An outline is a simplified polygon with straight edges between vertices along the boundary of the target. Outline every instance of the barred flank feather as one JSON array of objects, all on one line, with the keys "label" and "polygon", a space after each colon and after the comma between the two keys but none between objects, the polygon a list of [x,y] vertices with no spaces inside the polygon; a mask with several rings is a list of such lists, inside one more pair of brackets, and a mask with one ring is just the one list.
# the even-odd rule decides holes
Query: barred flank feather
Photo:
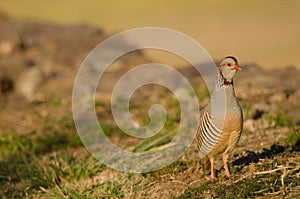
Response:
[{"label": "barred flank feather", "polygon": [[197,142],[199,150],[199,156],[200,158],[204,158],[213,148],[217,143],[220,140],[221,132],[213,123],[212,119],[208,113],[206,112],[208,111],[204,111],[201,117],[200,121],[198,137],[198,142]]}]

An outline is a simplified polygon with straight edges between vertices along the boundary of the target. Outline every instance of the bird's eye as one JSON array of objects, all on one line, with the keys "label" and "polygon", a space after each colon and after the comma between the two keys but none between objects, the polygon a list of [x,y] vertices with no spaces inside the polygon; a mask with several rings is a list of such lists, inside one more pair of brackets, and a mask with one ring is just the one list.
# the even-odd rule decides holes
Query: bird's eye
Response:
[{"label": "bird's eye", "polygon": [[232,65],[229,61],[228,63],[227,61],[226,66],[231,67]]}]

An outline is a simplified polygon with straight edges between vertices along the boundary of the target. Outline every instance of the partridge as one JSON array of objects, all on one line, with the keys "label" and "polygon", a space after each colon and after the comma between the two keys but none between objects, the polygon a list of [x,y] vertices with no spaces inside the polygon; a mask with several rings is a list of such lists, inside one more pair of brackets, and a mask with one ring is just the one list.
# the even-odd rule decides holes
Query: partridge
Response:
[{"label": "partridge", "polygon": [[236,98],[233,83],[233,79],[238,70],[240,70],[237,59],[229,55],[222,60],[218,68],[217,82],[214,90],[213,91],[209,102],[201,114],[197,135],[197,144],[199,151],[199,156],[202,160],[202,169],[203,173],[210,168],[210,178],[215,180],[214,165],[214,160],[217,155],[222,154],[223,162],[226,176],[230,178],[230,172],[228,168],[227,161],[229,153],[233,151],[234,148],[237,144],[241,135],[243,122],[242,111]]}]

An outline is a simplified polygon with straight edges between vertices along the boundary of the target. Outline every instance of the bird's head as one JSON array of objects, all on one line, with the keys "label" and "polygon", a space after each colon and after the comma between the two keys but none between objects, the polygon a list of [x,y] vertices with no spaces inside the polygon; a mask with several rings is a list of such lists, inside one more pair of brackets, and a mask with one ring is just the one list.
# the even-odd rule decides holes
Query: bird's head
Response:
[{"label": "bird's head", "polygon": [[231,82],[232,82],[233,78],[239,69],[240,71],[241,69],[238,64],[238,62],[236,58],[231,56],[227,56],[229,57],[225,57],[221,62],[219,66],[219,71],[220,69],[221,74],[226,81]]}]

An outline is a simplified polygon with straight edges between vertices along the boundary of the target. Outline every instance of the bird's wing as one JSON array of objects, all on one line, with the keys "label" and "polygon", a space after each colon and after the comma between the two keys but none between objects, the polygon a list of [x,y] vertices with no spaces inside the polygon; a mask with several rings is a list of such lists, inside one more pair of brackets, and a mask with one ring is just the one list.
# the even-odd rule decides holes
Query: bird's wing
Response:
[{"label": "bird's wing", "polygon": [[197,139],[197,143],[199,150],[199,154],[200,158],[202,158],[206,156],[216,145],[220,139],[221,135],[221,131],[215,126],[213,122],[213,118],[210,115],[205,109],[201,116],[199,125],[198,130]]}]

